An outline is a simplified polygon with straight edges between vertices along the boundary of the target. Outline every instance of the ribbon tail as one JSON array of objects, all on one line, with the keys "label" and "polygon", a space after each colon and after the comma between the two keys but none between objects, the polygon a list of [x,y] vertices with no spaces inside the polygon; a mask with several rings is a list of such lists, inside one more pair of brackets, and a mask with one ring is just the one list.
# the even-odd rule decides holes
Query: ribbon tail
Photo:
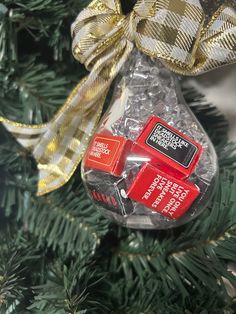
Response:
[{"label": "ribbon tail", "polygon": [[91,137],[95,130],[102,113],[103,107],[109,87],[104,90],[103,96],[97,100],[91,102],[86,105],[83,101],[81,95],[81,86],[78,86],[74,91],[74,97],[71,97],[69,112],[62,112],[55,120],[51,122],[47,131],[33,151],[34,156],[38,162],[39,177],[38,182],[38,196],[51,192],[67,183],[77,168],[83,157]]},{"label": "ribbon tail", "polygon": [[8,131],[12,133],[20,144],[31,151],[37,162],[39,179],[38,182],[38,196],[43,195],[59,188],[69,181],[83,157],[91,137],[95,131],[99,120],[101,116],[105,100],[111,84],[114,79],[127,59],[133,48],[133,44],[123,39],[114,50],[110,51],[106,54],[95,64],[91,73],[78,84],[72,92],[65,103],[50,122],[44,125],[26,125],[13,122],[4,118],[0,118],[0,120]]},{"label": "ribbon tail", "polygon": [[46,131],[47,127],[48,127],[47,124],[37,125],[30,125],[18,123],[7,119],[3,117],[0,117],[0,121],[3,125],[16,139],[21,146],[28,150],[28,151],[33,152],[33,151],[39,142],[42,136]]},{"label": "ribbon tail", "polygon": [[89,99],[85,100],[86,94],[84,90],[84,86],[89,78],[85,78],[74,89],[63,106],[55,116],[49,123],[40,125],[30,125],[18,123],[0,116],[0,121],[7,130],[14,136],[21,146],[30,151],[36,160],[38,168],[38,191],[37,195],[42,195],[54,190],[63,185],[69,180],[82,158],[91,136],[95,129],[101,115],[104,103],[110,84],[106,85],[102,96],[97,99]]},{"label": "ribbon tail", "polygon": [[110,85],[107,85],[102,96],[96,100],[90,102],[86,105],[84,101],[84,91],[81,96],[81,88],[88,78],[84,78],[74,89],[61,109],[49,123],[41,125],[29,125],[19,123],[0,117],[0,121],[7,130],[15,137],[19,144],[31,152],[37,161],[38,171],[38,191],[37,195],[43,195],[65,184],[71,177],[83,156],[91,136],[95,129],[101,115],[106,95]]}]

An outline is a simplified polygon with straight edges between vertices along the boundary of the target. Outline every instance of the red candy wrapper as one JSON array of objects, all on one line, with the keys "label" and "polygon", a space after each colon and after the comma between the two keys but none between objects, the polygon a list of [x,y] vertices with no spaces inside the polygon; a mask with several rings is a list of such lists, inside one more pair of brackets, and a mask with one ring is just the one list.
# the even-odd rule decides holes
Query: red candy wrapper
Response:
[{"label": "red candy wrapper", "polygon": [[86,158],[85,163],[85,167],[101,170],[109,173],[113,175],[118,176],[122,173],[126,159],[128,153],[132,145],[131,141],[127,140],[123,137],[102,135],[96,135],[94,139],[89,147]]},{"label": "red candy wrapper", "polygon": [[146,156],[150,159],[150,163],[157,166],[165,171],[175,174],[176,177],[181,178],[187,178],[192,174],[203,152],[203,147],[198,143],[169,125],[158,117],[152,116],[148,120],[143,130],[133,146],[132,153],[139,155]]},{"label": "red candy wrapper", "polygon": [[192,184],[188,182],[181,181],[161,171],[154,167],[149,164],[145,164],[140,171],[138,175],[129,189],[127,194],[130,198],[138,202],[143,204],[154,211],[158,212],[165,216],[172,218],[177,219],[184,215],[189,208],[200,193],[199,188]]}]

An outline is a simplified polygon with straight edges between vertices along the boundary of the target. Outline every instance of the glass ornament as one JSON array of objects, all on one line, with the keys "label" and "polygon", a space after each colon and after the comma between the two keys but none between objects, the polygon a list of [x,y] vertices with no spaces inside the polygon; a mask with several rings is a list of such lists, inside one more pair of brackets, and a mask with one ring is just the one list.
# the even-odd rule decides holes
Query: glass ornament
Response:
[{"label": "glass ornament", "polygon": [[190,221],[199,215],[206,207],[213,196],[218,176],[218,161],[213,145],[203,128],[186,103],[182,95],[177,76],[171,72],[158,60],[153,60],[135,49],[121,71],[115,83],[115,87],[111,103],[91,141],[82,164],[82,178],[89,195],[96,206],[100,210],[111,220],[123,226],[138,229],[166,229],[180,226]]}]

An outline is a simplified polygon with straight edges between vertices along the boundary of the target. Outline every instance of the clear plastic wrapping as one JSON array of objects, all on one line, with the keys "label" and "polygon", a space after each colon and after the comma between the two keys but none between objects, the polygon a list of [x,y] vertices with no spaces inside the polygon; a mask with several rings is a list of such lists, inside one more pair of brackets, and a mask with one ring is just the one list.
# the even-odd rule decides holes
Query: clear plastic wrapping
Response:
[{"label": "clear plastic wrapping", "polygon": [[191,220],[200,214],[206,207],[213,194],[217,179],[218,171],[217,157],[213,146],[204,130],[183,99],[177,78],[157,60],[153,60],[134,49],[131,57],[126,63],[117,79],[113,97],[107,112],[104,116],[91,142],[83,161],[82,168],[82,177],[88,193],[95,204],[108,218],[124,226],[143,229],[165,229],[179,226]]}]

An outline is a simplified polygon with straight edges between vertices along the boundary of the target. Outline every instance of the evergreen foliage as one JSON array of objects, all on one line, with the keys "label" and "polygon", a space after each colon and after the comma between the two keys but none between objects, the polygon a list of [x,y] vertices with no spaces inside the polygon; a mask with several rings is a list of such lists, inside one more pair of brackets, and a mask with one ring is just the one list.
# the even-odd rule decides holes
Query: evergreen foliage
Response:
[{"label": "evergreen foliage", "polygon": [[[185,95],[188,102],[208,132],[217,149],[220,165],[220,179],[214,199],[202,215],[192,222],[180,228],[167,231],[142,231],[127,230],[110,224],[92,205],[86,195],[81,182],[79,169],[68,184],[59,190],[41,198],[35,197],[37,174],[34,160],[1,126],[0,165],[1,180],[0,199],[0,313],[7,314],[15,313],[19,314],[42,313],[47,314],[84,313],[151,314],[207,314],[236,313],[235,298],[229,294],[229,286],[236,288],[236,277],[229,265],[236,262],[236,145],[227,141],[227,123],[217,110],[205,102],[204,98],[192,90],[186,90]],[[85,69],[72,58],[70,50],[70,24],[89,0],[23,0],[19,2],[12,0],[3,0],[0,4],[0,114],[12,119],[27,123],[39,123],[47,121],[62,104],[72,87],[85,73]],[[123,2],[127,9],[134,1]]]}]

